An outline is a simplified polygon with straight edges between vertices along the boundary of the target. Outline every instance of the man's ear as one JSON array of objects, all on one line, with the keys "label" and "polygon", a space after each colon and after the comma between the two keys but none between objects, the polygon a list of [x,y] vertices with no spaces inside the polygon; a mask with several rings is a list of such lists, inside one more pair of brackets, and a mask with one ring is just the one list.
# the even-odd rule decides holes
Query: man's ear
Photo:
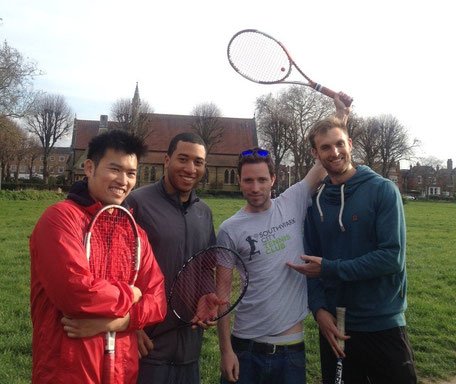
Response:
[{"label": "man's ear", "polygon": [[315,148],[311,148],[311,155],[315,158],[313,159],[318,159],[318,153],[316,149]]},{"label": "man's ear", "polygon": [[86,159],[84,162],[84,172],[87,177],[89,177],[93,176],[95,169],[95,165],[93,161],[89,159]]},{"label": "man's ear", "polygon": [[276,175],[272,175],[274,176],[271,176],[271,186],[273,186],[276,180]]}]

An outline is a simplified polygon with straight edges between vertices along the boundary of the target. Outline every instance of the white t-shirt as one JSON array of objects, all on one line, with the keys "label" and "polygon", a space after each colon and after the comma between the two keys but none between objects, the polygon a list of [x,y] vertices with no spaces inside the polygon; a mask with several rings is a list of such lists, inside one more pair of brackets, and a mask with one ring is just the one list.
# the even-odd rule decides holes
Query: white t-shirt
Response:
[{"label": "white t-shirt", "polygon": [[[267,211],[256,213],[249,213],[242,209],[221,224],[217,239],[218,244],[237,250],[245,263],[249,276],[249,285],[243,298],[236,308],[235,317],[232,333],[239,338],[252,339],[276,335],[285,331],[304,319],[308,313],[306,277],[285,265],[287,261],[298,263],[302,262],[300,256],[304,254],[303,239],[303,227],[305,215],[311,202],[311,189],[306,181],[302,181],[289,188],[277,198],[272,200],[272,205]],[[234,268],[233,260],[220,261],[225,267]]]}]

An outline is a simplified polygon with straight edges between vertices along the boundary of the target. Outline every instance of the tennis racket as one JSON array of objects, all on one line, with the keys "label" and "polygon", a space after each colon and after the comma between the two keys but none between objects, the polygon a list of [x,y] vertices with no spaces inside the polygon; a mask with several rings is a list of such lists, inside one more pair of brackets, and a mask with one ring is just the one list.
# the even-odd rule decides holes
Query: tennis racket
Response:
[{"label": "tennis racket", "polygon": [[[85,239],[86,254],[88,259],[90,270],[95,277],[113,282],[122,281],[134,286],[139,271],[141,250],[139,234],[135,221],[129,211],[122,206],[114,205],[107,205],[98,211],[90,222]],[[105,338],[105,345],[102,378],[102,384],[114,383],[115,339],[115,332],[107,332]]]},{"label": "tennis racket", "polygon": [[[227,50],[228,60],[235,71],[248,80],[261,84],[294,84],[308,86],[325,95],[334,99],[336,93],[330,89],[317,83],[308,77],[298,66],[294,61],[283,44],[271,36],[263,32],[253,29],[246,29],[238,32],[233,36],[229,42]],[[305,81],[298,81],[288,80],[294,68],[303,77]],[[341,99],[348,108],[351,104],[353,100],[349,96]]]},{"label": "tennis racket", "polygon": [[[345,317],[346,307],[336,307],[336,321],[338,330],[341,334],[345,335]],[[336,365],[335,384],[343,384],[342,378],[343,368],[343,358],[338,356]],[[345,341],[341,339],[338,339],[338,343],[341,348],[344,349]]]},{"label": "tennis racket", "polygon": [[[200,322],[208,322],[217,320],[231,312],[241,300],[247,289],[249,281],[249,277],[246,267],[239,254],[234,250],[221,246],[211,246],[192,255],[190,259],[186,261],[172,282],[168,297],[168,307],[181,322],[179,326],[165,330],[152,336],[155,338],[182,327],[194,325]],[[233,259],[237,268],[232,269],[223,267],[224,263],[232,263]],[[228,280],[230,284],[222,284]]]}]

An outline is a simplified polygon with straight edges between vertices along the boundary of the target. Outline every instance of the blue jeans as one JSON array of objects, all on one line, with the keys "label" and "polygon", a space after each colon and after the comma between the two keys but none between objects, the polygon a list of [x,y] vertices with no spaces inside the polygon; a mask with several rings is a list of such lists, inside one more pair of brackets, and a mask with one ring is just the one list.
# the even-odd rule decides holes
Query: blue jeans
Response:
[{"label": "blue jeans", "polygon": [[[233,343],[233,348],[238,358],[240,367],[240,372],[239,379],[236,384],[306,384],[306,368],[305,349],[299,350],[293,350],[285,347],[279,351],[272,354],[254,352],[252,347],[237,349],[235,343]],[[226,384],[230,383],[222,377],[220,381],[221,384]]]}]

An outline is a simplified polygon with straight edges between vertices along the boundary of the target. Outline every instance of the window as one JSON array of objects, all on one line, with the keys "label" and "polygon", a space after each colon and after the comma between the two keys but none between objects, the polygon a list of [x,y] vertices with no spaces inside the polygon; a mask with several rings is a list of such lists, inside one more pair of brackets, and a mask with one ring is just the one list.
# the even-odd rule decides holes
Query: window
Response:
[{"label": "window", "polygon": [[55,156],[50,156],[50,161],[54,161],[55,160]]},{"label": "window", "polygon": [[224,173],[224,183],[227,184],[235,184],[236,178],[236,174],[234,169],[228,170],[230,169],[226,169]]},{"label": "window", "polygon": [[63,155],[59,156],[59,162],[64,162],[65,160],[65,156],[61,156]]},{"label": "window", "polygon": [[152,165],[150,172],[150,181],[156,181],[156,168],[153,166]]},{"label": "window", "polygon": [[149,182],[150,180],[150,170],[149,166],[145,166],[144,169],[144,180],[145,182]]},{"label": "window", "polygon": [[64,173],[64,167],[59,166],[58,169],[58,173],[60,174]]}]

